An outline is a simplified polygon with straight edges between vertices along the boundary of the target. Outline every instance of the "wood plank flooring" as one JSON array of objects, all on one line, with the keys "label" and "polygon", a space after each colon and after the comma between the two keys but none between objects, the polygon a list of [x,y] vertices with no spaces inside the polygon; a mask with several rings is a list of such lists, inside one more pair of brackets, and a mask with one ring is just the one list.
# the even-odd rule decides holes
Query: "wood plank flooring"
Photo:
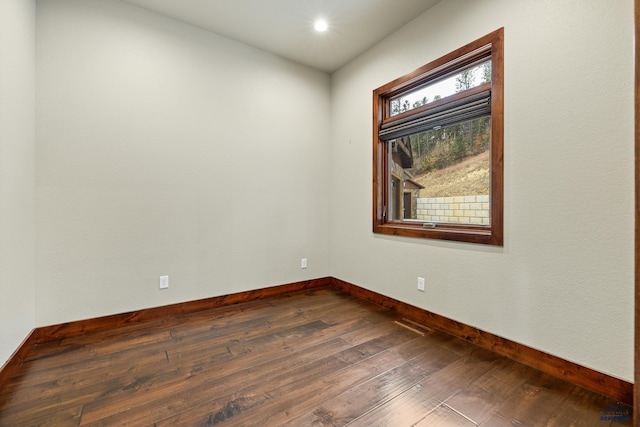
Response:
[{"label": "wood plank flooring", "polygon": [[27,357],[21,369],[0,392],[0,426],[391,426],[459,426],[463,427],[540,426],[631,426],[631,408],[540,372],[443,333],[428,330],[424,336],[395,322],[400,320],[393,312],[332,289],[319,289],[234,305],[38,345]]}]

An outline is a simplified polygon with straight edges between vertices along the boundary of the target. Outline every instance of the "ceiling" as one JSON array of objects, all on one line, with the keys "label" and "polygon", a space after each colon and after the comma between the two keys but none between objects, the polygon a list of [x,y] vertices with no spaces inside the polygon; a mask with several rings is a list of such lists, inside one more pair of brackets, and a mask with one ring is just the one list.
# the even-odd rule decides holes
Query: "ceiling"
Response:
[{"label": "ceiling", "polygon": [[[179,0],[123,0],[129,3],[201,28],[326,72],[333,72],[440,1],[436,0]],[[322,33],[316,32],[312,26],[317,18],[323,18],[329,23],[329,29]]]}]

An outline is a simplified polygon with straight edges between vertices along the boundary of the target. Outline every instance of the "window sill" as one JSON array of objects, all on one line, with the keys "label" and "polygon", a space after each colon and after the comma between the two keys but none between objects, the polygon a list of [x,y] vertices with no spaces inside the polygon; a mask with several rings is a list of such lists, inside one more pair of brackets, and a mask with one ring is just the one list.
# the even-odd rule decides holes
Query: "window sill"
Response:
[{"label": "window sill", "polygon": [[399,223],[374,224],[373,233],[409,237],[456,241],[463,242],[485,244],[499,246],[503,246],[503,241],[502,237],[492,232],[491,228],[487,226],[461,226],[450,224],[437,224],[434,226],[427,223],[413,224],[397,222]]}]

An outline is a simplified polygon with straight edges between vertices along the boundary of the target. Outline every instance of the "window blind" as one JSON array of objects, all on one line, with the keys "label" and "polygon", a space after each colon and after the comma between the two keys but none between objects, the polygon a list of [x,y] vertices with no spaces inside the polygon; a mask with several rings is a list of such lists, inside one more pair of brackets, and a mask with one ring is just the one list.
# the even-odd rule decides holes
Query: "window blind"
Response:
[{"label": "window blind", "polygon": [[379,132],[379,138],[383,141],[388,141],[419,133],[441,127],[451,126],[462,122],[486,116],[491,114],[491,90],[486,90],[451,102],[396,120],[381,125]]}]

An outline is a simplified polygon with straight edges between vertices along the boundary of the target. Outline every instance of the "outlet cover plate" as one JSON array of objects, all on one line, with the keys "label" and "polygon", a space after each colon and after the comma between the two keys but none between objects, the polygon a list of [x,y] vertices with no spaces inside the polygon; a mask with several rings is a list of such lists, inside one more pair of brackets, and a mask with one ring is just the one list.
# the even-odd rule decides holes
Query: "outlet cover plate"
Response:
[{"label": "outlet cover plate", "polygon": [[162,289],[167,289],[169,286],[169,276],[160,276],[159,283],[159,288]]}]

